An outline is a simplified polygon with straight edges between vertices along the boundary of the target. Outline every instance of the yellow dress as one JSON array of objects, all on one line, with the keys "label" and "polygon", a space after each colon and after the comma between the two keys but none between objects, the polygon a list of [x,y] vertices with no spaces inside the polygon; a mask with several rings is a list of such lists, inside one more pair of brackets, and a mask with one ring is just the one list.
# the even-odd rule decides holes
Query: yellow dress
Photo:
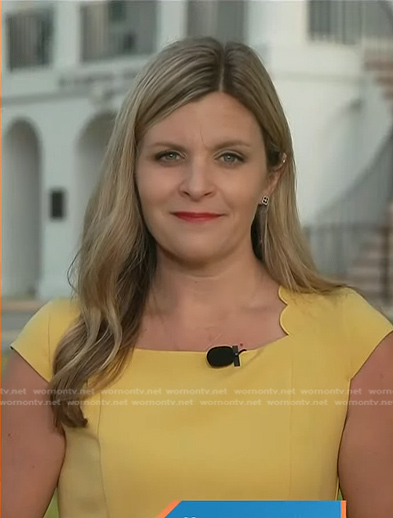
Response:
[{"label": "yellow dress", "polygon": [[[281,315],[281,324],[287,336],[240,355],[240,367],[231,366],[215,369],[208,365],[205,352],[135,350],[130,363],[120,380],[100,393],[89,397],[84,406],[84,413],[89,422],[86,429],[66,429],[66,453],[58,484],[60,518],[154,518],[174,500],[335,500],[338,492],[337,462],[339,446],[346,414],[351,380],[378,344],[393,328],[392,324],[354,291],[346,288],[334,296],[300,295],[280,287],[280,298],[287,304]],[[57,343],[78,313],[76,302],[60,297],[48,303],[31,319],[12,346],[44,379],[51,378],[51,363]]]}]

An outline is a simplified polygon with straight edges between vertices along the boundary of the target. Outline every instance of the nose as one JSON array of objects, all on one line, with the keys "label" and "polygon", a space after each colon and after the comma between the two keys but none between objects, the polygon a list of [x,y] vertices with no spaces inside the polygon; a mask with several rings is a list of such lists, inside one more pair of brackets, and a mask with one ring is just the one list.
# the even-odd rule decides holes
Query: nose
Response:
[{"label": "nose", "polygon": [[198,161],[194,161],[189,163],[187,167],[184,170],[184,175],[180,187],[182,194],[186,195],[196,201],[204,197],[212,194],[215,190],[213,174],[212,168],[208,165],[206,161]]}]

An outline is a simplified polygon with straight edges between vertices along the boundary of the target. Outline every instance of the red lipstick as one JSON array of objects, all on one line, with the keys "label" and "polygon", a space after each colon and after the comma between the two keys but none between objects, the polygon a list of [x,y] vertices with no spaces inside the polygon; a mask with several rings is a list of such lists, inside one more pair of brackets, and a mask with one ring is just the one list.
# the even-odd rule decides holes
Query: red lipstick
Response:
[{"label": "red lipstick", "polygon": [[216,219],[222,215],[216,213],[202,212],[175,212],[174,215],[180,219],[187,221],[194,222],[198,222],[209,221],[215,219]]}]

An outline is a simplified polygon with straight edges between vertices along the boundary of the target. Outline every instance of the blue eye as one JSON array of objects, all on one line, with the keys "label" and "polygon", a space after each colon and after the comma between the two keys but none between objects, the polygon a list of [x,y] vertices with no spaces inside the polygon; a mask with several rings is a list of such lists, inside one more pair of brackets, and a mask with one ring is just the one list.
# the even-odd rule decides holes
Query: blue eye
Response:
[{"label": "blue eye", "polygon": [[226,160],[224,160],[225,163],[230,164],[234,164],[238,162],[244,162],[244,159],[240,156],[236,154],[232,153],[225,153],[220,157],[229,157],[232,159],[228,161]]},{"label": "blue eye", "polygon": [[[165,152],[157,154],[155,158],[157,159],[155,160],[166,162],[172,162],[176,160],[172,158],[178,156],[178,153],[171,151],[167,151],[169,152]],[[168,158],[169,156],[169,160]]]}]

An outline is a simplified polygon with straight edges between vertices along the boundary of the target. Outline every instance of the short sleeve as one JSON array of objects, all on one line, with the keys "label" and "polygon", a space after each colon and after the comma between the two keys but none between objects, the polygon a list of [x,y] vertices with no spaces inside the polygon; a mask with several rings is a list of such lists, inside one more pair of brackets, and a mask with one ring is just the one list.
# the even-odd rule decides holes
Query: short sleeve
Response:
[{"label": "short sleeve", "polygon": [[59,298],[48,302],[39,309],[27,323],[16,339],[9,347],[15,351],[42,377],[49,382],[53,376],[53,372],[52,363],[56,346],[62,336],[75,317],[75,311],[69,299],[63,299]]},{"label": "short sleeve", "polygon": [[349,358],[350,380],[354,377],[378,345],[389,333],[393,331],[393,324],[380,312],[375,308],[354,290],[349,288],[345,290],[343,297],[342,316],[342,322],[344,330],[345,347],[349,353]]}]

